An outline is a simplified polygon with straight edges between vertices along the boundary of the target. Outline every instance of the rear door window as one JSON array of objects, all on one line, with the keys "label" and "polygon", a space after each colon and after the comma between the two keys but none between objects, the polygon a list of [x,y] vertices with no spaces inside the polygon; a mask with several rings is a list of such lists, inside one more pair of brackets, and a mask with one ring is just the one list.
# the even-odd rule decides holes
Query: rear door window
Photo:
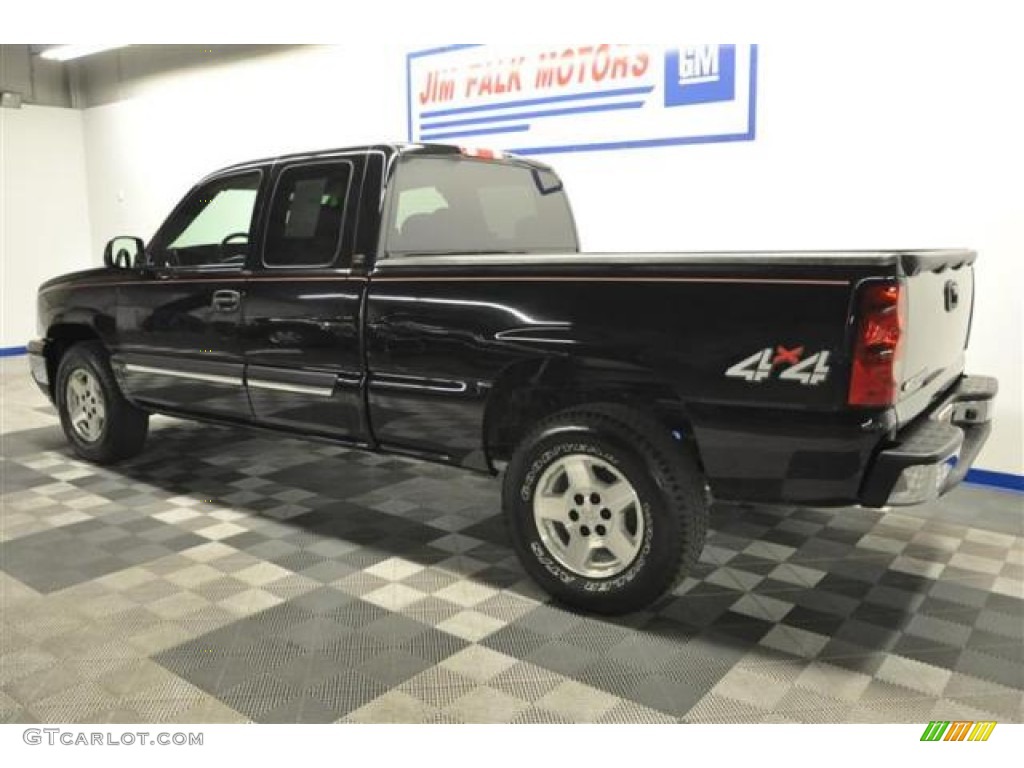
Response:
[{"label": "rear door window", "polygon": [[286,168],[279,176],[270,210],[263,262],[266,267],[326,267],[335,263],[340,253],[346,210],[349,200],[353,171],[351,162],[324,162]]}]

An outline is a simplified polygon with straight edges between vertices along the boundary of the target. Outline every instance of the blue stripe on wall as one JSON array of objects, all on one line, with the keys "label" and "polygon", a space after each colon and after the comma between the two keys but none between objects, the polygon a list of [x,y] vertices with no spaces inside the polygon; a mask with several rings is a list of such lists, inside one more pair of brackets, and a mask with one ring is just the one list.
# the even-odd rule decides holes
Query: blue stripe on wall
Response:
[{"label": "blue stripe on wall", "polygon": [[449,138],[454,138],[504,133],[521,132],[529,131],[529,124],[520,124],[506,127],[436,133],[422,133],[420,137],[422,141],[428,141]]},{"label": "blue stripe on wall", "polygon": [[980,469],[970,469],[966,477],[966,482],[979,485],[1020,492],[1024,492],[1024,476]]},{"label": "blue stripe on wall", "polygon": [[18,356],[27,353],[27,348],[24,346],[18,346],[16,347],[0,347],[0,357]]},{"label": "blue stripe on wall", "polygon": [[526,106],[534,106],[574,101],[648,94],[654,90],[653,86],[625,88],[548,97],[538,98],[475,106],[422,112],[419,117],[424,119],[483,111],[487,112],[520,108]]},{"label": "blue stripe on wall", "polygon": [[560,116],[568,114],[578,114],[640,108],[644,105],[643,101],[606,103],[586,106],[526,112],[517,112],[504,115],[494,115],[449,121],[422,123],[420,127],[422,133],[434,129],[485,123],[503,122],[512,120],[542,118],[552,116]]}]

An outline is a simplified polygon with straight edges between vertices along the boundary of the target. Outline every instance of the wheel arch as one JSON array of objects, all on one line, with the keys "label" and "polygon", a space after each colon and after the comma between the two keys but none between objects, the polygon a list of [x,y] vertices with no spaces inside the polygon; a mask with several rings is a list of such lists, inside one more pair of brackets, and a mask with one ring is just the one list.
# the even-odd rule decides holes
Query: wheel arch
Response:
[{"label": "wheel arch", "polygon": [[57,372],[60,362],[67,350],[77,343],[93,341],[102,341],[100,334],[89,323],[78,321],[62,321],[53,324],[47,329],[46,338],[45,356],[50,389],[53,396]]},{"label": "wheel arch", "polygon": [[493,385],[485,409],[483,423],[483,445],[489,464],[507,461],[515,447],[532,425],[556,412],[579,405],[603,403],[627,406],[652,416],[678,439],[691,443],[699,459],[699,451],[686,405],[668,378],[653,370],[606,359],[580,359],[549,356],[520,362],[504,370]]}]

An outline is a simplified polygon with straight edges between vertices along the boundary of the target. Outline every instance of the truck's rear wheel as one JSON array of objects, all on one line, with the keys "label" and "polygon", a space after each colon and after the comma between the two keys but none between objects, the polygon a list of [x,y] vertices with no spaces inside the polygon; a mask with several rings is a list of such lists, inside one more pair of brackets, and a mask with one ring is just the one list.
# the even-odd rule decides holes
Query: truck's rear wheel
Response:
[{"label": "truck's rear wheel", "polygon": [[72,346],[63,356],[58,367],[54,392],[63,431],[77,454],[85,459],[99,463],[110,463],[138,454],[143,448],[148,428],[148,414],[134,406],[125,399],[116,382],[105,349],[97,342],[84,342]]},{"label": "truck's rear wheel", "polygon": [[673,587],[699,557],[706,535],[708,508],[703,476],[690,448],[678,442],[653,418],[623,406],[601,404],[566,410],[542,422],[525,437],[511,459],[504,478],[503,503],[513,542],[526,570],[546,590],[564,603],[589,611],[612,614],[640,609]]}]

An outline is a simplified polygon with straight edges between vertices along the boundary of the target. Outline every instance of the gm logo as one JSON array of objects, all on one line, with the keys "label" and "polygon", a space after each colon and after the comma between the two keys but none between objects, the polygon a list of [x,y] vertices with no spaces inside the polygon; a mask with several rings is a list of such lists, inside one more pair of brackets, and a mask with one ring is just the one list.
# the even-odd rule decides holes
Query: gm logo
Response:
[{"label": "gm logo", "polygon": [[691,45],[667,51],[665,55],[665,107],[732,101],[735,97],[735,45]]}]

